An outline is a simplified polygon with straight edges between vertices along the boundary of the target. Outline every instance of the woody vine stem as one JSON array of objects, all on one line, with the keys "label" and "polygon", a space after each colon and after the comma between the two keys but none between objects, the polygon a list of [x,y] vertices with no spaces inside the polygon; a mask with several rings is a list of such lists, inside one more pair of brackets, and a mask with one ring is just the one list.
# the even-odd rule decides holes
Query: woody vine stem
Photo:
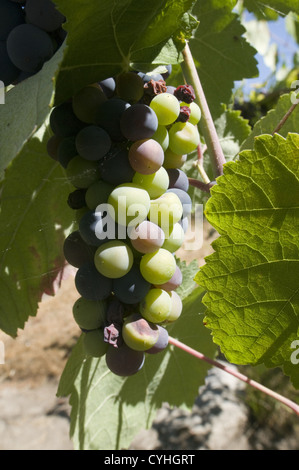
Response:
[{"label": "woody vine stem", "polygon": [[[201,127],[201,131],[208,149],[213,165],[215,178],[223,173],[223,167],[225,160],[219,140],[199,78],[197,72],[188,43],[187,43],[183,53],[184,60],[181,65],[186,82],[193,86],[197,99],[197,103],[200,107],[202,112]],[[169,344],[179,348],[189,354],[205,362],[226,372],[256,389],[257,390],[266,394],[289,408],[299,417],[299,405],[283,396],[266,387],[227,365],[206,356],[174,338],[169,337]],[[200,189],[205,190],[203,186],[206,185],[208,189],[208,183],[202,182],[197,186],[194,179],[193,184]]]}]

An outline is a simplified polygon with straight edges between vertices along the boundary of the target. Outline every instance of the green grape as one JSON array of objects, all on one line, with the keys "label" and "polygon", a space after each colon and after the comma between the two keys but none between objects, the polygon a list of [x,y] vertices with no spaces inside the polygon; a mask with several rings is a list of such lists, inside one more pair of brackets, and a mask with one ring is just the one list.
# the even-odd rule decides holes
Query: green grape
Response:
[{"label": "green grape", "polygon": [[201,110],[199,106],[193,101],[189,106],[191,110],[191,113],[189,118],[189,122],[194,125],[197,125],[201,118]]},{"label": "green grape", "polygon": [[171,279],[175,272],[176,268],[176,263],[175,258],[172,253],[167,250],[161,248],[156,251],[152,253],[147,253],[142,256],[140,263],[140,271],[143,277],[150,283],[157,286],[161,285],[167,282]]},{"label": "green grape", "polygon": [[133,254],[131,250],[127,244],[119,240],[111,240],[101,245],[97,250],[95,254],[94,261],[96,267],[99,272],[103,275],[111,279],[115,279],[119,278],[123,276],[129,272],[133,264],[134,259]]},{"label": "green grape", "polygon": [[174,153],[179,155],[188,154],[196,149],[200,142],[200,138],[199,133],[197,127],[189,122],[181,123],[183,122],[175,122],[169,131],[169,147]]},{"label": "green grape", "polygon": [[104,325],[106,310],[107,306],[105,301],[92,301],[81,297],[77,299],[73,306],[73,315],[76,322],[81,329],[86,330],[92,330],[100,328]]},{"label": "green grape", "polygon": [[170,297],[171,301],[171,305],[170,312],[166,320],[168,322],[173,322],[177,320],[180,316],[182,312],[183,306],[182,301],[180,297],[177,293],[177,292],[173,290],[167,293]]},{"label": "green grape", "polygon": [[87,188],[93,183],[99,179],[100,175],[98,163],[95,161],[89,161],[78,155],[71,159],[67,166],[66,171],[67,176],[72,184],[77,188]]},{"label": "green grape", "polygon": [[152,137],[152,139],[158,142],[161,146],[164,152],[165,152],[169,145],[169,136],[167,128],[164,126],[158,125],[158,127],[156,131]]},{"label": "green grape", "polygon": [[119,225],[128,226],[135,226],[147,217],[150,207],[150,197],[147,191],[139,185],[132,183],[126,183],[118,186],[112,191],[108,199],[108,202],[110,211],[110,215]]},{"label": "green grape", "polygon": [[149,175],[146,175],[136,172],[133,177],[132,182],[143,187],[148,193],[151,199],[154,199],[159,197],[166,192],[169,186],[169,176],[165,168],[162,167],[154,173]]},{"label": "green grape", "polygon": [[173,95],[169,93],[160,93],[154,97],[151,101],[150,106],[155,112],[157,116],[159,125],[166,126],[171,124],[175,122],[179,115],[180,111],[180,104],[177,98]]},{"label": "green grape", "polygon": [[114,186],[102,180],[98,180],[88,187],[85,195],[85,199],[87,207],[92,210],[95,210],[97,206],[108,201],[109,196],[112,191]]},{"label": "green grape", "polygon": [[148,219],[152,222],[158,225],[162,228],[165,233],[166,238],[168,238],[170,231],[172,226],[180,220],[183,214],[183,207],[181,202],[179,198],[175,193],[171,192],[167,192],[158,198],[150,201],[150,207],[150,211],[149,209]]},{"label": "green grape", "polygon": [[147,220],[142,222],[138,226],[133,228],[130,232],[130,236],[131,244],[135,250],[140,253],[152,253],[156,251],[161,248],[165,240],[165,235],[162,229],[157,225]]},{"label": "green grape", "polygon": [[157,342],[159,335],[159,331],[157,326],[148,322],[148,321],[139,314],[134,313],[126,317],[122,329],[122,335],[123,339],[127,346],[134,350],[139,351],[145,351],[153,346]]},{"label": "green grape", "polygon": [[107,97],[101,88],[98,84],[93,84],[85,87],[78,92],[73,96],[72,103],[73,111],[77,118],[86,123],[91,124],[95,124],[95,117],[98,109],[101,104],[105,101],[107,101]]},{"label": "green grape", "polygon": [[92,357],[101,357],[105,355],[108,349],[108,343],[104,341],[103,329],[94,329],[96,330],[89,331],[84,333],[83,340],[83,344],[86,354]]},{"label": "green grape", "polygon": [[186,154],[182,155],[175,154],[170,148],[166,148],[168,149],[164,152],[164,161],[163,165],[165,169],[168,169],[181,168],[186,161],[187,160],[187,156]]},{"label": "green grape", "polygon": [[164,244],[161,247],[173,253],[177,251],[182,245],[184,241],[185,235],[184,231],[180,223],[176,223],[170,228],[168,236],[165,240]]},{"label": "green grape", "polygon": [[159,288],[151,288],[139,306],[140,312],[143,317],[150,322],[155,323],[161,323],[165,321],[169,315],[171,310],[172,302],[169,293]]}]

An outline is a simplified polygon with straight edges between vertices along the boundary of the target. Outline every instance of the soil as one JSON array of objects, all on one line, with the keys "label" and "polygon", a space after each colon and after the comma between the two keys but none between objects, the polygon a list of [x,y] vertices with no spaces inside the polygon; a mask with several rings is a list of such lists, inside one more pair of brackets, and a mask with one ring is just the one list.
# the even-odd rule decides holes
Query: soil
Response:
[{"label": "soil", "polygon": [[[74,271],[70,268],[69,274],[54,297],[45,297],[41,303],[36,317],[30,317],[23,330],[19,331],[18,337],[14,340],[0,331],[0,341],[3,341],[5,348],[5,363],[0,365],[0,450],[73,450],[73,445],[69,437],[69,424],[70,408],[67,400],[56,397],[57,385],[72,347],[80,335],[80,331],[72,319],[72,306],[78,295],[74,286]],[[196,408],[189,414],[180,410],[170,410],[166,405],[159,412],[151,430],[141,432],[132,445],[131,449],[163,449],[210,448],[215,446],[215,441],[204,441],[203,425],[207,429],[207,417],[200,416],[199,408]],[[235,430],[230,422],[230,428],[234,434],[229,444],[223,443],[224,448],[249,449],[250,445],[240,430],[248,423],[248,409],[240,404],[229,410],[223,409],[225,421],[228,415],[235,416]],[[209,226],[205,226],[204,237],[204,247],[186,253],[183,248],[180,253],[187,261],[197,258],[200,266],[204,263],[204,257],[211,251],[210,242],[216,235]],[[224,384],[223,389],[230,390],[233,395],[237,393],[235,381],[232,387]],[[298,439],[288,444],[292,448],[297,446]],[[169,440],[171,435],[177,437],[177,442]],[[226,395],[221,403],[229,402]],[[296,428],[294,436],[299,437],[299,432]],[[224,426],[220,419],[218,427]],[[194,432],[199,439],[194,441]],[[183,437],[180,433],[181,426],[183,430]],[[222,445],[217,437],[218,446]],[[213,396],[219,395],[219,389]],[[207,386],[207,394],[211,392]]]}]

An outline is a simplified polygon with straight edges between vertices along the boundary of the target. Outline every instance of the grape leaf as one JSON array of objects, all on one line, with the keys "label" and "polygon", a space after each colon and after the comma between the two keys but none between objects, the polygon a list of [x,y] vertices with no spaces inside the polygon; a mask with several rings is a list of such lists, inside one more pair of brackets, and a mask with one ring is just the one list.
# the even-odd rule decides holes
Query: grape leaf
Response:
[{"label": "grape leaf", "polygon": [[[144,367],[136,375],[126,378],[117,377],[108,370],[104,358],[100,359],[85,358],[81,337],[74,348],[62,374],[57,394],[62,397],[70,395],[71,413],[71,435],[76,449],[85,450],[97,450],[123,449],[127,448],[137,433],[142,429],[150,427],[156,412],[164,402],[168,402],[171,406],[179,406],[186,409],[190,409],[198,392],[198,387],[203,384],[209,366],[171,345],[162,353],[155,355],[147,355]],[[168,328],[170,334],[194,348],[198,348],[207,355],[211,357],[215,354],[216,346],[211,342],[209,332],[204,328],[202,320],[205,308],[201,302],[203,290],[195,284],[195,288],[187,293],[183,301],[184,307],[181,317]],[[187,274],[188,267],[184,266],[185,282],[189,285],[190,278]],[[190,268],[194,273],[194,265]]]},{"label": "grape leaf", "polygon": [[55,74],[63,56],[64,48],[63,44],[50,61],[45,63],[41,71],[12,88],[6,93],[5,100],[5,105],[0,106],[0,146],[1,150],[0,159],[0,180],[4,175],[4,171],[12,160],[21,150],[28,140],[44,122],[49,112],[49,108],[53,98]]},{"label": "grape leaf", "polygon": [[224,175],[217,179],[217,185],[213,187],[211,197],[206,206],[206,217],[221,236],[212,244],[215,252],[206,258],[206,265],[200,269],[195,281],[207,291],[203,301],[208,308],[205,321],[208,328],[212,330],[214,340],[219,346],[230,362],[241,364],[255,364],[263,363],[268,367],[282,366],[286,374],[290,376],[295,386],[299,388],[299,369],[291,360],[291,344],[299,336],[299,203],[299,134],[289,134],[286,139],[276,133],[275,137],[266,134],[256,138],[254,150],[241,152],[238,162],[228,162],[224,168]]},{"label": "grape leaf", "polygon": [[257,17],[261,19],[265,19],[265,14],[267,15],[266,18],[271,14],[271,10],[273,11],[273,15],[272,19],[276,19],[275,14],[286,15],[291,11],[299,13],[299,6],[297,0],[262,0],[264,1],[256,0],[246,0],[244,3],[248,10],[255,13]]},{"label": "grape leaf", "polygon": [[[255,125],[252,131],[248,137],[243,143],[241,147],[241,150],[249,149],[253,148],[255,137],[264,134],[272,134],[279,123],[285,115],[290,108],[292,104],[292,99],[294,91],[288,94],[282,95],[279,99],[277,103],[275,108],[270,110],[267,115],[261,118]],[[296,106],[293,112],[292,112],[283,126],[279,131],[279,134],[286,137],[289,132],[297,132],[299,128],[299,106]]]},{"label": "grape leaf", "polygon": [[54,282],[62,276],[65,263],[62,251],[63,241],[65,237],[64,232],[72,223],[72,214],[66,203],[70,185],[65,180],[64,170],[46,154],[46,142],[49,134],[43,126],[23,148],[6,171],[5,178],[2,182],[0,226],[0,327],[5,333],[16,337],[18,327],[22,329],[29,316],[37,315],[38,303],[42,297],[43,293],[53,294]]},{"label": "grape leaf", "polygon": [[71,3],[67,0],[55,0],[60,11],[68,18],[64,28],[68,31],[67,43],[68,49],[58,77],[56,95],[56,104],[65,100],[86,85],[113,76],[122,71],[128,69],[131,63],[148,64],[148,63],[165,65],[178,62],[184,43],[183,38],[188,38],[191,33],[190,28],[196,24],[187,13],[194,4],[194,0],[153,0],[149,2],[141,2],[137,0],[128,0],[116,1],[104,0],[100,2],[93,0],[86,2],[76,0]]}]

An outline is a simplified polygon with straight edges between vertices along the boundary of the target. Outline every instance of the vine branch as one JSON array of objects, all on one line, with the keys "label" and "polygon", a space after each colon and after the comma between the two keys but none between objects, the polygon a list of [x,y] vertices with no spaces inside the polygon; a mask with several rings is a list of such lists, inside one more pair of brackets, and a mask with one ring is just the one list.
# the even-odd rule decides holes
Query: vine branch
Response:
[{"label": "vine branch", "polygon": [[292,105],[286,113],[278,124],[275,128],[272,134],[273,137],[275,133],[279,132],[279,131],[283,126],[289,117],[295,109],[298,103],[297,101],[296,103],[292,104]]},{"label": "vine branch", "polygon": [[179,341],[174,338],[169,337],[169,343],[177,347],[199,359],[205,362],[226,372],[249,385],[275,399],[291,409],[299,418],[299,405],[287,398],[279,394],[257,382],[249,378],[245,375],[220,362],[210,358]]},{"label": "vine branch", "polygon": [[195,92],[197,104],[199,105],[202,115],[201,119],[199,123],[200,129],[206,143],[213,167],[215,178],[223,174],[223,166],[226,162],[220,143],[208,105],[195,65],[188,43],[187,42],[183,52],[183,56],[184,60],[181,64],[181,66],[185,80],[192,86]]}]

